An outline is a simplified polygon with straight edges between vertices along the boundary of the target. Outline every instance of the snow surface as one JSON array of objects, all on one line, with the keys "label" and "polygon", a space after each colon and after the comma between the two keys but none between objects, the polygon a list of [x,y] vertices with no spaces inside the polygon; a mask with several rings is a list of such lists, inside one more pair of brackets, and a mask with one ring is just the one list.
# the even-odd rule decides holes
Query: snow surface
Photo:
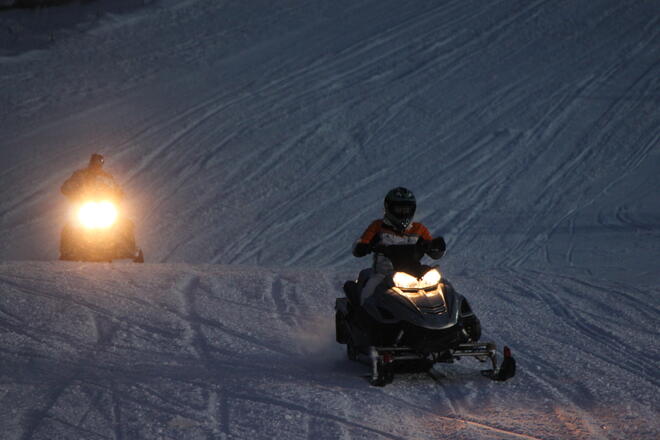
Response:
[{"label": "snow surface", "polygon": [[[0,188],[0,423],[2,439],[230,439],[237,438],[550,439],[655,439],[660,437],[660,130],[660,0],[617,1],[313,1],[161,0],[142,2],[100,0],[84,5],[0,13]],[[409,186],[418,196],[418,219],[448,240],[449,252],[441,261],[442,272],[469,298],[484,326],[485,338],[511,346],[520,367],[516,378],[501,385],[478,376],[481,365],[471,360],[436,368],[447,377],[437,382],[422,374],[399,376],[387,388],[371,388],[362,376],[366,367],[347,361],[333,334],[333,305],[343,282],[369,263],[350,256],[349,247],[369,221],[381,215],[384,192],[397,185]],[[147,265],[56,262],[59,233],[68,211],[58,186],[94,152],[101,152],[128,195],[126,210],[136,220],[138,241],[145,251]]]}]

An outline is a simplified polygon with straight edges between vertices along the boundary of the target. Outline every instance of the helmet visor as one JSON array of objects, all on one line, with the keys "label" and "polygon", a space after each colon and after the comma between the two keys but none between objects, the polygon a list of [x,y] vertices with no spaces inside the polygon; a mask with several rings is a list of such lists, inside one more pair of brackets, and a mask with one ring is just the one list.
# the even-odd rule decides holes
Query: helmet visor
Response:
[{"label": "helmet visor", "polygon": [[391,207],[390,211],[393,216],[399,219],[408,219],[412,218],[415,212],[415,206],[411,204],[398,204]]}]

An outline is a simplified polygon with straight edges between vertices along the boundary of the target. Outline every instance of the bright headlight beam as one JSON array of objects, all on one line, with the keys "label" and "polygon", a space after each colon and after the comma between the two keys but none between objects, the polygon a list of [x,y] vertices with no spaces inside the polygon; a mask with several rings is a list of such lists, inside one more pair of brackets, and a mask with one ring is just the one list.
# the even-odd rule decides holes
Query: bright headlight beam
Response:
[{"label": "bright headlight beam", "polygon": [[431,287],[437,285],[441,279],[441,273],[436,269],[430,269],[420,280],[404,272],[396,272],[393,277],[393,280],[396,287],[407,289],[411,289],[415,288],[420,289]]},{"label": "bright headlight beam", "polygon": [[433,269],[429,271],[422,277],[421,282],[426,286],[432,286],[438,284],[441,278],[441,275],[439,271],[435,269]]},{"label": "bright headlight beam", "polygon": [[403,272],[396,272],[393,277],[393,280],[396,286],[400,288],[414,288],[418,287],[418,280],[414,277],[410,275]]},{"label": "bright headlight beam", "polygon": [[115,222],[118,215],[116,207],[110,201],[103,201],[101,202],[88,202],[83,204],[78,211],[78,219],[85,228],[92,229],[103,229],[112,226]]}]

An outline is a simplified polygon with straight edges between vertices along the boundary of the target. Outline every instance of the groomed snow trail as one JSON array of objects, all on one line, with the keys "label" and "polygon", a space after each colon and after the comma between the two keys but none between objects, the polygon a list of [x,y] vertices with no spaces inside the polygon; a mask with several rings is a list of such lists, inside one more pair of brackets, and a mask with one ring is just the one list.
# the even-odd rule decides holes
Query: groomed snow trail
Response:
[{"label": "groomed snow trail", "polygon": [[[660,1],[575,1],[266,1],[158,0],[135,3],[97,0],[72,13],[76,6],[0,14],[15,43],[0,45],[0,403],[2,439],[228,439],[232,438],[549,439],[654,439],[659,437],[660,207]],[[438,369],[447,377],[435,383],[426,375],[405,375],[383,389],[373,388],[361,377],[366,368],[350,363],[334,340],[333,305],[343,281],[370,263],[350,257],[349,247],[368,222],[381,215],[383,194],[398,184],[410,187],[418,197],[418,219],[450,243],[440,268],[477,310],[488,338],[511,346],[519,361],[519,376],[503,385],[478,376],[479,363],[468,360]],[[69,214],[57,187],[94,152],[101,152],[128,195],[125,209],[138,226],[138,241],[148,257],[146,265],[56,263],[59,231]],[[25,35],[42,23],[53,24],[40,35]]]},{"label": "groomed snow trail", "polygon": [[[654,403],[659,380],[653,360],[647,360],[641,348],[627,347],[624,340],[632,334],[644,347],[652,346],[654,336],[627,328],[620,314],[635,313],[637,304],[624,304],[615,310],[606,305],[620,294],[606,293],[597,315],[563,311],[555,305],[562,299],[544,288],[532,297],[525,291],[530,274],[473,274],[453,280],[467,289],[487,326],[487,337],[511,341],[521,366],[519,377],[502,385],[479,376],[480,363],[469,360],[438,369],[445,377],[437,383],[424,374],[402,376],[385,389],[371,388],[363,377],[365,367],[347,362],[333,338],[332,302],[343,277],[318,270],[257,270],[236,266],[167,264],[142,266],[123,264],[2,263],[0,269],[3,376],[3,424],[7,438],[271,438],[383,438],[400,439],[449,438],[555,439],[564,438],[648,438],[654,431]],[[553,290],[592,294],[601,287],[565,278]],[[642,328],[652,328],[652,314],[639,318]],[[618,336],[610,333],[609,320],[617,323]],[[504,313],[511,314],[508,320],[497,319]],[[540,285],[549,282],[537,273]],[[521,332],[535,338],[519,338]]]}]

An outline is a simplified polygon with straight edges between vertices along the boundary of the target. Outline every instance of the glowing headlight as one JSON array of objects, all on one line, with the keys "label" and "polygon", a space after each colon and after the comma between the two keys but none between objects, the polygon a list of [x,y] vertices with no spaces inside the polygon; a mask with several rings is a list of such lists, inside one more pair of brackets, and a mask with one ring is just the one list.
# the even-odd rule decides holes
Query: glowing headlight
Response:
[{"label": "glowing headlight", "polygon": [[116,207],[110,201],[103,201],[101,202],[88,202],[83,204],[78,211],[78,218],[79,220],[85,228],[93,229],[110,228],[115,222],[118,215]]},{"label": "glowing headlight", "polygon": [[419,286],[422,287],[429,287],[438,284],[441,279],[441,275],[439,271],[435,269],[432,269],[425,274],[420,281],[420,283],[424,286]]},{"label": "glowing headlight", "polygon": [[396,272],[393,277],[393,280],[396,287],[404,289],[423,289],[437,285],[441,279],[441,273],[436,269],[430,269],[420,280],[410,275],[403,272]]},{"label": "glowing headlight", "polygon": [[396,287],[403,288],[418,288],[418,280],[414,277],[410,275],[403,272],[396,272],[394,275],[393,280]]}]

